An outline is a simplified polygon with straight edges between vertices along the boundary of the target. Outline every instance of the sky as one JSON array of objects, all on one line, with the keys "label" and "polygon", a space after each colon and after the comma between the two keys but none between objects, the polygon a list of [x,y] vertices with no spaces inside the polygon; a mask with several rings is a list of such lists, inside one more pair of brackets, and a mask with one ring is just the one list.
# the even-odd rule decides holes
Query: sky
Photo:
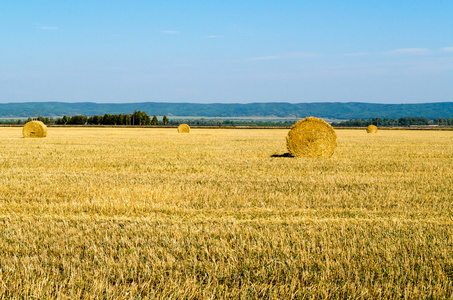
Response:
[{"label": "sky", "polygon": [[227,1],[137,0],[80,0],[64,1],[0,0],[0,103],[46,101],[116,103],[143,102],[242,103],[263,102],[352,102],[397,103],[453,102],[453,0],[422,0],[300,1],[234,0]]}]

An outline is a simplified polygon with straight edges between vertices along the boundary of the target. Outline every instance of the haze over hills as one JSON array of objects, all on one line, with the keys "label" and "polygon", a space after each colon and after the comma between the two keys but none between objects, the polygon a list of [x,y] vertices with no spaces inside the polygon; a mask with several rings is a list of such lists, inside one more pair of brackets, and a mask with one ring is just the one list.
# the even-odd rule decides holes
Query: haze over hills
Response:
[{"label": "haze over hills", "polygon": [[313,103],[261,103],[239,104],[226,104],[216,103],[212,104],[178,103],[149,102],[139,103],[103,103],[81,102],[76,103],[54,102],[28,102],[26,103],[12,103],[0,104],[0,118],[14,118],[33,117],[35,112],[40,116],[49,117],[55,117],[79,115],[84,115],[88,116],[110,114],[129,114],[136,110],[144,111],[150,115],[167,116],[213,117],[222,115],[224,117],[257,117],[302,118],[306,116],[334,119],[352,119],[359,118],[363,119],[380,117],[381,118],[422,117],[431,119],[438,118],[453,118],[453,102],[424,103],[420,104],[382,104],[353,102],[345,103],[335,102]]}]

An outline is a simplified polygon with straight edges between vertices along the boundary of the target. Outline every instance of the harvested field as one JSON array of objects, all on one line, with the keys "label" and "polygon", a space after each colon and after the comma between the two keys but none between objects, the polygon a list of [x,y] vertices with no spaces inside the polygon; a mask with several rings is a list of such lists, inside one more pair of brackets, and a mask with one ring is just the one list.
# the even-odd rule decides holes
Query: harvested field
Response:
[{"label": "harvested field", "polygon": [[451,298],[453,294],[453,131],[401,131],[381,130],[378,135],[369,135],[363,130],[337,130],[337,148],[331,158],[304,158],[270,157],[285,152],[287,129],[259,130],[191,129],[190,135],[179,134],[175,129],[99,128],[49,128],[46,139],[23,139],[20,128],[0,127],[0,282],[0,295],[4,298],[154,298],[162,299],[245,298],[306,299],[323,298]]}]

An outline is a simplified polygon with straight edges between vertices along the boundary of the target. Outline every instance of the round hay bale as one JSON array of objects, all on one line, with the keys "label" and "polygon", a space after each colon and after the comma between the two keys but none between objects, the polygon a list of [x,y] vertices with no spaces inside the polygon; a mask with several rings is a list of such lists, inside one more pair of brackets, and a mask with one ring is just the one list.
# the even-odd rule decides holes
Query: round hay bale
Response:
[{"label": "round hay bale", "polygon": [[366,130],[368,134],[369,133],[377,133],[378,129],[375,125],[369,125]]},{"label": "round hay bale", "polygon": [[337,136],[332,126],[323,120],[313,117],[309,117],[295,123],[286,136],[288,152],[293,156],[312,157],[331,157],[333,154],[337,146]]},{"label": "round hay bale", "polygon": [[26,123],[23,128],[23,136],[26,138],[37,138],[46,137],[47,135],[47,127],[43,122],[39,121],[31,121],[27,123]]},{"label": "round hay bale", "polygon": [[186,124],[180,124],[177,129],[178,131],[178,133],[189,133],[190,131],[190,127]]}]

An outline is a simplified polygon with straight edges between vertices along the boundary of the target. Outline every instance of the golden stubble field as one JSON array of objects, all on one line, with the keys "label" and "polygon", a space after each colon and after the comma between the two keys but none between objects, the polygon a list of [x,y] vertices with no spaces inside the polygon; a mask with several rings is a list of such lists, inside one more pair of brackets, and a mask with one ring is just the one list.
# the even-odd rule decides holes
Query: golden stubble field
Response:
[{"label": "golden stubble field", "polygon": [[316,159],[270,157],[287,152],[285,138],[288,130],[192,129],[190,134],[179,134],[174,129],[101,128],[49,128],[45,139],[22,139],[21,128],[2,127],[0,131],[0,294],[2,298],[92,298],[161,299],[264,298],[268,299],[371,298],[453,298],[453,131],[380,131],[376,134],[367,134],[365,130],[337,130],[338,147],[332,159]]}]

